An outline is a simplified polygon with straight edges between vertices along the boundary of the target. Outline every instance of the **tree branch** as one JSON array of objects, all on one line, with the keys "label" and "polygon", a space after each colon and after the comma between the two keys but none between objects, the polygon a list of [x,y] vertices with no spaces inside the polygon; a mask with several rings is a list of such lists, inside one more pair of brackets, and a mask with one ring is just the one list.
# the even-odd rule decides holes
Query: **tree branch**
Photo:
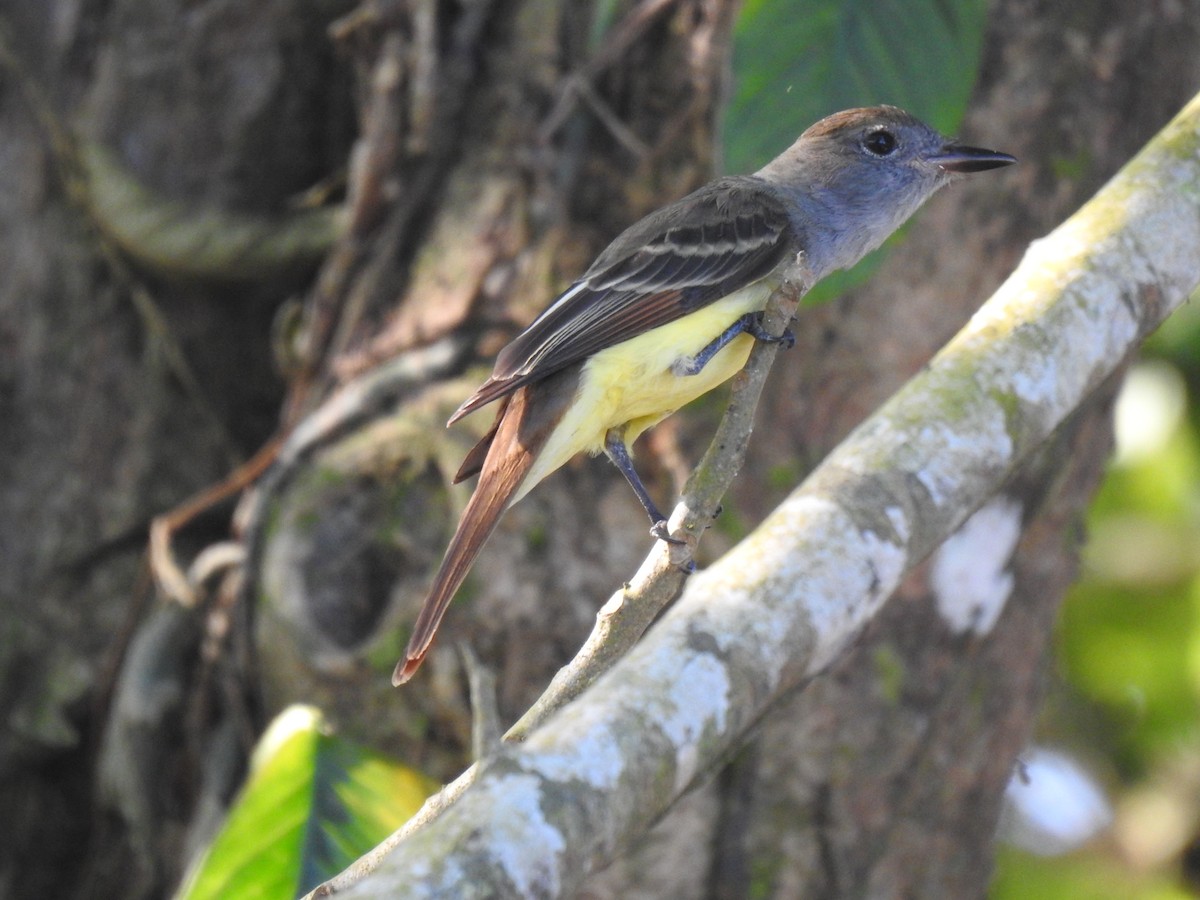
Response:
[{"label": "tree branch", "polygon": [[1002,485],[1005,479],[1200,282],[1200,102],[1198,97],[1088,204],[1048,237],[1032,245],[1018,269],[928,367],[860,427],[750,536],[709,569],[691,579],[679,602],[630,654],[518,746],[508,746],[479,764],[477,776],[453,806],[385,854],[369,877],[348,886],[347,896],[562,896],[626,848],[684,792],[722,759],[777,699],[826,667],[882,606],[902,577]]}]

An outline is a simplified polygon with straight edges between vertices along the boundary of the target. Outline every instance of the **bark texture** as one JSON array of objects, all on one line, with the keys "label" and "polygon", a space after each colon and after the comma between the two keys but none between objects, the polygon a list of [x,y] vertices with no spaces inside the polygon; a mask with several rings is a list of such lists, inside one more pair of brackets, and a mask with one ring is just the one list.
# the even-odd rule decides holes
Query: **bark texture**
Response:
[{"label": "bark texture", "polygon": [[[724,76],[733,4],[700,0],[619,5],[618,25],[595,39],[590,5],[553,0],[236,2],[13,0],[0,9],[0,473],[0,678],[0,801],[11,827],[0,858],[0,891],[17,896],[154,896],[173,885],[188,844],[231,788],[260,717],[297,698],[319,703],[341,728],[447,778],[465,761],[471,720],[452,643],[467,639],[498,674],[502,714],[513,719],[586,635],[595,607],[574,598],[606,596],[649,548],[640,510],[605,462],[578,461],[514,509],[479,561],[470,595],[459,599],[423,680],[395,693],[386,678],[462,497],[444,485],[473,436],[440,425],[485,370],[480,365],[623,225],[705,180]],[[1018,592],[987,640],[955,638],[940,624],[923,574],[913,576],[869,635],[834,670],[765,721],[760,739],[659,824],[631,855],[589,881],[587,896],[970,896],[983,894],[999,792],[1031,727],[1056,603],[1073,570],[1079,516],[1108,449],[1102,397],[1011,488],[1031,513],[1013,564]],[[961,187],[934,202],[871,286],[804,317],[797,348],[779,359],[746,468],[721,524],[756,520],[820,456],[932,354],[1011,267],[1028,240],[1049,230],[1167,120],[1200,83],[1196,3],[1066,5],[1034,0],[997,0],[982,78],[963,136],[1022,157],[1012,176]],[[153,604],[141,560],[148,520],[221,477],[282,424],[290,443],[253,505],[245,538],[258,675],[232,662],[228,632],[248,638],[226,606],[239,587],[227,579],[192,611]],[[713,405],[652,435],[642,464],[668,496],[711,430]],[[295,198],[315,184],[347,195],[338,231],[298,210]],[[228,505],[192,523],[176,543],[182,558],[228,535]],[[714,556],[723,544],[717,529],[703,545]]]}]

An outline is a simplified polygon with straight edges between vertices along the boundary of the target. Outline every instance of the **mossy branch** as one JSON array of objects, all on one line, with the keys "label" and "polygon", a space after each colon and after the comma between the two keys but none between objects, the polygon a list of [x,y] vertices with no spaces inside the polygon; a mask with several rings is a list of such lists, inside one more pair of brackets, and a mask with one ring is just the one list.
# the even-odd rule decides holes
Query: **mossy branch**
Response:
[{"label": "mossy branch", "polygon": [[351,897],[564,896],[630,843],[740,741],[776,700],[828,666],[879,610],[907,570],[953,533],[1005,480],[1200,283],[1200,100],[1199,96],[1091,201],[1048,237],[1033,244],[1018,269],[928,367],[846,439],[754,532],[709,569],[691,579],[678,603],[625,658],[518,745],[505,745],[456,786],[457,801],[411,828],[324,888]]}]

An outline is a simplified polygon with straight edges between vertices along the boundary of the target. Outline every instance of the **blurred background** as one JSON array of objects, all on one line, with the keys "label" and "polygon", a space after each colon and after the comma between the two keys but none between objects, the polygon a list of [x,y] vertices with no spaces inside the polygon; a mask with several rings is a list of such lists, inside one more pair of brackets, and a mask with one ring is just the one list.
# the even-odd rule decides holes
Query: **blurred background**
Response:
[{"label": "blurred background", "polygon": [[1152,337],[1124,380],[1115,409],[1116,451],[1088,513],[1080,579],[1067,593],[1056,630],[1053,678],[1030,753],[1022,756],[1031,768],[1015,775],[994,893],[998,897],[1176,898],[1200,893],[1200,479],[1200,414],[1196,402],[1199,379],[1200,309],[1195,299],[1179,311]]}]

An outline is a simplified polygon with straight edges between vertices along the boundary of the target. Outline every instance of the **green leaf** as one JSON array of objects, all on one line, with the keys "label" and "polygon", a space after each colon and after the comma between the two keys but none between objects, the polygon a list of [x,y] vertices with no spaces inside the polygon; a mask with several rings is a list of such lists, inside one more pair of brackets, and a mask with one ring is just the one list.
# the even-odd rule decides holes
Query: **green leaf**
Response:
[{"label": "green leaf", "polygon": [[986,0],[747,0],[735,29],[734,68],[735,89],[725,123],[725,152],[729,171],[752,171],[786,148],[807,125],[839,109],[887,102],[907,109],[946,133],[954,130],[960,122],[978,72],[986,17]]},{"label": "green leaf", "polygon": [[[1196,739],[1196,711],[1200,702],[1200,519],[1196,486],[1200,479],[1200,441],[1187,419],[1151,411],[1170,404],[1143,389],[1129,393],[1137,375],[1165,369],[1162,362],[1137,366],[1131,373],[1119,406],[1133,405],[1141,415],[1118,430],[1130,433],[1091,506],[1088,517],[1089,542],[1084,555],[1083,579],[1068,592],[1060,620],[1059,650],[1063,673],[1079,694],[1094,701],[1106,717],[1105,735],[1125,772],[1142,772],[1166,749]],[[1156,417],[1168,416],[1169,430],[1135,452],[1128,438],[1157,433]]]},{"label": "green leaf", "polygon": [[1124,771],[1138,771],[1156,752],[1195,738],[1197,691],[1189,669],[1197,627],[1198,589],[1189,585],[1144,589],[1104,586],[1086,582],[1072,589],[1063,608],[1059,651],[1064,673],[1072,686],[1103,708],[1106,717],[1105,738],[1119,756]]},{"label": "green leaf", "polygon": [[179,895],[184,900],[237,897],[287,900],[302,895],[345,868],[411,817],[437,785],[422,774],[385,757],[326,733],[320,713],[311,707],[292,706],[275,719],[256,748],[249,779],[213,844],[193,867]]},{"label": "green leaf", "polygon": [[[846,108],[885,103],[904,107],[945,133],[952,133],[960,122],[978,73],[986,18],[986,0],[747,0],[739,17],[734,36],[734,94],[725,118],[724,145],[727,171],[752,172],[790,145],[805,127],[828,114]],[[871,278],[895,242],[893,238],[849,271],[833,273],[805,297],[804,306],[817,306]]]},{"label": "green leaf", "polygon": [[1180,886],[1173,884],[1170,876],[1162,873],[1138,871],[1122,867],[1111,858],[1095,851],[1084,851],[1060,858],[1040,857],[1003,847],[997,857],[997,873],[988,895],[993,900],[1147,900],[1185,900],[1193,895]]}]

